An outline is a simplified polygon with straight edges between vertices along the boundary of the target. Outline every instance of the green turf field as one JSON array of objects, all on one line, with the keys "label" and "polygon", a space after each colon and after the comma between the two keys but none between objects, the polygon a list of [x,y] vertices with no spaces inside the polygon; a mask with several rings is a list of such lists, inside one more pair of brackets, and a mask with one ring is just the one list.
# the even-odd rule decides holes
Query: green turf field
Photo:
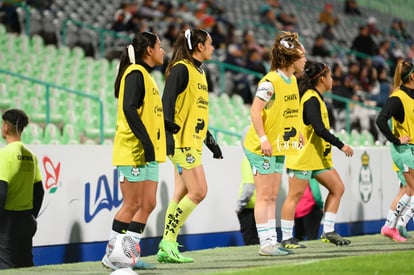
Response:
[{"label": "green turf field", "polygon": [[[258,256],[258,246],[227,247],[187,252],[183,254],[194,258],[194,263],[188,264],[157,264],[155,256],[142,257],[142,260],[156,265],[156,270],[137,270],[137,274],[247,274],[287,274],[291,275],[330,274],[374,274],[378,275],[385,274],[414,274],[414,238],[410,238],[406,243],[397,243],[378,234],[353,237],[349,238],[352,242],[350,246],[342,247],[323,243],[319,240],[304,242],[308,248],[294,250],[295,254],[286,256],[270,257]],[[111,274],[110,270],[104,269],[99,262],[83,262],[73,264],[53,265],[11,270],[0,271],[1,274]]]}]

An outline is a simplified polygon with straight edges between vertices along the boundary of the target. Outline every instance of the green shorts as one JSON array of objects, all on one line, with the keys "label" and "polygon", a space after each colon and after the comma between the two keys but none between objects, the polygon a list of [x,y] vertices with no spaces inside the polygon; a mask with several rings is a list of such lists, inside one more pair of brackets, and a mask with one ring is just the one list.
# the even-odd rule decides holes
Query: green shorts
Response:
[{"label": "green shorts", "polygon": [[282,174],[284,166],[285,156],[272,156],[270,157],[256,154],[251,152],[245,149],[245,153],[249,161],[251,166],[252,166],[253,174],[259,173],[264,175],[267,174],[277,173]]},{"label": "green shorts", "polygon": [[409,144],[395,145],[393,144],[389,147],[391,147],[391,153],[392,159],[395,164],[401,172],[407,172],[409,168],[414,169],[414,146],[413,144]]},{"label": "green shorts", "polygon": [[187,169],[191,169],[200,166],[202,163],[202,151],[194,148],[185,147],[187,148],[175,148],[174,155],[173,157],[169,156],[170,160],[173,162],[174,166],[178,169],[182,168]]},{"label": "green shorts", "polygon": [[331,170],[333,168],[325,168],[327,169],[311,170],[301,170],[287,169],[287,172],[290,178],[291,177],[295,176],[299,179],[304,180],[311,180],[309,179],[314,178],[319,174],[323,173],[323,172]]},{"label": "green shorts", "polygon": [[129,182],[138,182],[148,180],[158,182],[159,178],[159,165],[157,161],[153,161],[144,165],[134,166],[118,166],[118,178],[120,182],[123,182],[125,177]]}]

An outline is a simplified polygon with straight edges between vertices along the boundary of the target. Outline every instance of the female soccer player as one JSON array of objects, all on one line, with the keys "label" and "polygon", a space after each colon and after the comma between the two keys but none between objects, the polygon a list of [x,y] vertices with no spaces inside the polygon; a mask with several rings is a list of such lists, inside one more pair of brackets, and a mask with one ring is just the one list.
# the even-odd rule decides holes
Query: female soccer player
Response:
[{"label": "female soccer player", "polygon": [[180,33],[175,43],[172,58],[166,69],[166,83],[162,99],[163,103],[166,122],[167,138],[167,153],[175,167],[175,186],[173,196],[166,211],[164,232],[157,255],[158,262],[179,263],[193,262],[192,258],[183,256],[178,249],[177,237],[181,228],[190,214],[205,197],[207,193],[207,184],[202,162],[202,149],[203,141],[214,152],[214,158],[222,158],[221,150],[207,130],[208,126],[208,89],[206,76],[204,71],[201,67],[203,61],[210,59],[214,50],[211,37],[204,29],[187,29]]},{"label": "female soccer player", "polygon": [[306,61],[305,50],[300,42],[296,33],[288,32],[279,32],[276,36],[271,52],[272,56],[271,71],[260,80],[256,94],[251,107],[251,124],[244,141],[245,152],[253,171],[256,188],[256,202],[254,211],[257,230],[260,244],[259,255],[268,256],[288,255],[288,251],[279,248],[276,233],[276,200],[278,195],[284,163],[284,155],[295,152],[300,148],[299,133],[300,120],[299,99],[298,89],[294,72],[302,72]]},{"label": "female soccer player", "polygon": [[332,78],[330,68],[325,64],[316,62],[306,62],[304,74],[300,77],[298,81],[300,96],[300,102],[303,112],[302,121],[303,125],[302,128],[305,141],[304,146],[298,154],[286,156],[286,166],[288,170],[289,180],[289,188],[287,196],[283,205],[281,214],[282,246],[290,249],[306,247],[291,236],[294,225],[294,217],[296,206],[303,194],[311,178],[314,177],[317,181],[328,189],[329,193],[325,202],[322,240],[328,242],[338,245],[348,245],[350,241],[345,239],[335,232],[334,228],[336,216],[344,190],[344,185],[332,162],[332,145],[337,147],[348,157],[353,156],[353,149],[349,146],[344,144],[336,137],[329,132],[330,128],[327,109],[322,97],[323,93],[331,89],[332,85]]},{"label": "female soccer player", "polygon": [[[114,141],[113,154],[113,165],[117,167],[120,186],[123,197],[123,203],[113,220],[112,228],[106,253],[102,260],[103,265],[115,270],[117,265],[113,265],[115,254],[110,252],[115,250],[114,243],[117,235],[122,234],[133,244],[139,245],[148,218],[155,207],[159,168],[159,163],[166,161],[166,149],[164,119],[161,97],[156,83],[151,73],[154,67],[163,63],[164,53],[158,36],[149,32],[137,33],[130,45],[122,53],[117,78],[116,76],[114,95],[118,100],[117,123]],[[132,266],[139,268],[136,262]]]},{"label": "female soccer player", "polygon": [[[391,154],[394,164],[403,175],[409,189],[414,191],[414,142],[412,137],[414,137],[414,114],[412,110],[414,105],[414,66],[411,62],[401,61],[397,65],[394,74],[393,92],[387,100],[377,118],[376,123],[380,130],[391,143]],[[389,224],[381,228],[381,233],[397,241],[405,241],[404,237],[400,236],[399,231],[394,227]],[[411,196],[409,204],[412,212],[414,209],[414,196]],[[392,123],[392,128],[391,130],[387,122],[391,119]]]}]

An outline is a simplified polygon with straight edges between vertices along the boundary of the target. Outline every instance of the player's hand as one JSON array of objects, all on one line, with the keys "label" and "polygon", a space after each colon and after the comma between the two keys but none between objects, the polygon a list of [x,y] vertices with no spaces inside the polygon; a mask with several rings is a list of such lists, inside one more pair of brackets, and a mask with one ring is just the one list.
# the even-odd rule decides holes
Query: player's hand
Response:
[{"label": "player's hand", "polygon": [[408,136],[401,136],[400,138],[399,136],[400,143],[403,144],[408,144],[411,140],[412,139]]},{"label": "player's hand", "polygon": [[342,148],[341,151],[343,151],[347,157],[352,157],[353,155],[353,151],[352,147],[349,146],[345,144]]},{"label": "player's hand", "polygon": [[269,141],[267,140],[262,142],[261,143],[261,147],[262,153],[264,156],[268,156],[268,157],[272,156],[272,147]]}]

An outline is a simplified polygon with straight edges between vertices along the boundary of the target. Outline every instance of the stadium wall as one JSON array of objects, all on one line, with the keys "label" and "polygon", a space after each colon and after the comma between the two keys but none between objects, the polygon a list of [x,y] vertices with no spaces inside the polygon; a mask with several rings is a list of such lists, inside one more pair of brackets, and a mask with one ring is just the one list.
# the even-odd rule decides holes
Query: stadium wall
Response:
[{"label": "stadium wall", "polygon": [[[34,262],[38,265],[100,260],[105,250],[105,245],[111,229],[112,219],[122,201],[120,190],[116,179],[117,171],[111,164],[112,145],[29,145],[38,156],[44,181],[45,197],[38,221],[38,230],[34,239]],[[343,153],[335,148],[333,152],[335,166],[343,179],[346,189],[337,218],[337,231],[346,236],[378,233],[386,215],[391,201],[398,191],[398,178],[392,168],[392,163],[388,147],[372,147],[370,148],[356,148],[353,158],[346,158]],[[207,197],[194,211],[182,229],[179,242],[184,245],[184,250],[193,250],[227,246],[243,245],[235,209],[241,179],[240,170],[243,153],[241,147],[223,147],[224,160],[213,159],[211,153],[205,148],[203,159],[209,188]],[[158,243],[163,232],[164,214],[173,191],[173,167],[169,161],[160,165],[160,180],[157,198],[157,207],[149,218],[142,245],[143,256],[156,254]],[[284,175],[277,205],[279,211],[286,195],[288,175]],[[326,197],[327,191],[322,187],[322,194]],[[366,162],[362,163],[363,155]]]}]

